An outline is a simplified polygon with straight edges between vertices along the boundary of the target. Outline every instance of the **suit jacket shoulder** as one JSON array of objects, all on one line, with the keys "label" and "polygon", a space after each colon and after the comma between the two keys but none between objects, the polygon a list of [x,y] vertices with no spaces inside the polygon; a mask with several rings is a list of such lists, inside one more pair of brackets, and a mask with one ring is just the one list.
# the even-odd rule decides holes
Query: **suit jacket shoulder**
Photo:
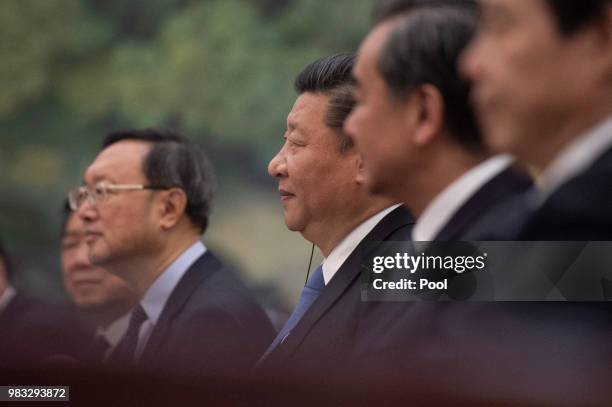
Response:
[{"label": "suit jacket shoulder", "polygon": [[523,194],[532,187],[532,180],[513,167],[510,167],[498,174],[485,184],[455,213],[449,221],[439,233],[435,240],[503,240],[516,234],[515,228],[517,224],[522,222],[526,215],[522,202]]},{"label": "suit jacket shoulder", "polygon": [[38,366],[51,361],[50,358],[57,356],[67,357],[76,360],[89,335],[88,331],[78,322],[76,316],[67,308],[57,305],[49,304],[30,298],[18,293],[8,304],[0,315],[0,364],[25,366],[31,364]]},{"label": "suit jacket shoulder", "polygon": [[572,240],[579,241],[602,240],[612,240],[612,148],[604,153],[589,169],[557,188],[533,214],[521,232],[518,240]]},{"label": "suit jacket shoulder", "polygon": [[177,371],[189,374],[211,374],[242,371],[252,366],[274,336],[274,330],[265,312],[252,296],[242,281],[229,269],[225,266],[208,250],[188,270],[172,293],[146,345],[142,358],[144,364],[162,365],[171,371]]}]

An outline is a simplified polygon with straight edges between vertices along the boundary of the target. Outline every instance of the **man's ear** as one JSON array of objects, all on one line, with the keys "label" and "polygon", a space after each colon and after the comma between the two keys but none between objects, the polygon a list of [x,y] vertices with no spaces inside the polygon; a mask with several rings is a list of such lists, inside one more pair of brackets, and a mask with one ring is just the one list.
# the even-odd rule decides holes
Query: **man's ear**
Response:
[{"label": "man's ear", "polygon": [[363,160],[361,153],[357,153],[356,155],[355,153],[355,164],[357,168],[357,174],[355,179],[358,184],[362,185],[365,183],[366,179],[365,170]]},{"label": "man's ear", "polygon": [[185,191],[180,188],[172,188],[162,193],[160,226],[165,230],[169,229],[175,226],[185,212],[187,204],[187,197]]},{"label": "man's ear", "polygon": [[407,108],[411,109],[410,118],[414,130],[412,133],[412,140],[415,146],[419,147],[423,147],[429,144],[443,129],[444,111],[444,104],[443,97],[438,89],[434,86],[430,84],[425,84],[418,87],[413,93],[408,104]]}]

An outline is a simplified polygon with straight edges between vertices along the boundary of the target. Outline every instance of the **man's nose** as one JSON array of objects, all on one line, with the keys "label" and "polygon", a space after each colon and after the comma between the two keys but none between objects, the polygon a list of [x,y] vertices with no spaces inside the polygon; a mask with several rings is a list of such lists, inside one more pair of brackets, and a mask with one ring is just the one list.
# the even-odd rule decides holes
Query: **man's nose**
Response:
[{"label": "man's nose", "polygon": [[92,222],[97,218],[98,214],[97,209],[93,203],[89,199],[85,199],[77,209],[76,214],[83,222]]},{"label": "man's nose", "polygon": [[273,177],[281,177],[286,176],[286,165],[282,149],[273,157],[268,166],[268,174]]}]

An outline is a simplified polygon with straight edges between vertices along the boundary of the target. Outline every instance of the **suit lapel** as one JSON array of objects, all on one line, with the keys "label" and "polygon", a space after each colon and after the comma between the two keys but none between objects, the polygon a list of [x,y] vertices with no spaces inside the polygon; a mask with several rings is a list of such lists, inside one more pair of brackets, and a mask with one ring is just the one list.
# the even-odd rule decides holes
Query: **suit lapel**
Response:
[{"label": "suit lapel", "polygon": [[286,339],[269,355],[279,361],[294,353],[320,318],[324,315],[360,275],[361,265],[365,255],[365,251],[369,248],[368,242],[385,241],[395,230],[415,222],[412,216],[402,207],[398,207],[381,220],[374,228],[360,243],[338,270],[332,279]]},{"label": "suit lapel", "polygon": [[171,294],[154,328],[143,352],[142,359],[146,359],[149,355],[154,355],[161,345],[170,330],[170,327],[176,314],[179,313],[200,283],[220,269],[222,265],[210,251],[207,251],[195,261],[183,276]]},{"label": "suit lapel", "polygon": [[500,202],[514,194],[528,189],[532,184],[529,178],[518,173],[516,169],[510,167],[498,174],[482,186],[451,218],[438,234],[434,240],[444,241],[447,240],[459,240],[476,220],[492,206]]}]

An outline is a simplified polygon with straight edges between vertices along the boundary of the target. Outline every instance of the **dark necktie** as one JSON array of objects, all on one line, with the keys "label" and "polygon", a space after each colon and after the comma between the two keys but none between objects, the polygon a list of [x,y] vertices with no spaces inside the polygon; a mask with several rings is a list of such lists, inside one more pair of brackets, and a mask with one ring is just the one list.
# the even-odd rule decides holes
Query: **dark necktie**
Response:
[{"label": "dark necktie", "polygon": [[274,340],[260,359],[258,363],[264,360],[279,344],[283,342],[317,298],[325,286],[322,270],[322,266],[319,266],[313,274],[309,278],[302,292],[298,303],[293,312]]},{"label": "dark necktie", "polygon": [[135,358],[135,353],[138,342],[138,339],[141,326],[148,318],[140,304],[133,309],[128,328],[124,336],[117,346],[110,359],[115,362],[132,362]]},{"label": "dark necktie", "polygon": [[84,359],[86,363],[97,364],[102,363],[104,359],[106,353],[110,347],[110,344],[104,335],[100,334],[97,334],[84,353]]}]

